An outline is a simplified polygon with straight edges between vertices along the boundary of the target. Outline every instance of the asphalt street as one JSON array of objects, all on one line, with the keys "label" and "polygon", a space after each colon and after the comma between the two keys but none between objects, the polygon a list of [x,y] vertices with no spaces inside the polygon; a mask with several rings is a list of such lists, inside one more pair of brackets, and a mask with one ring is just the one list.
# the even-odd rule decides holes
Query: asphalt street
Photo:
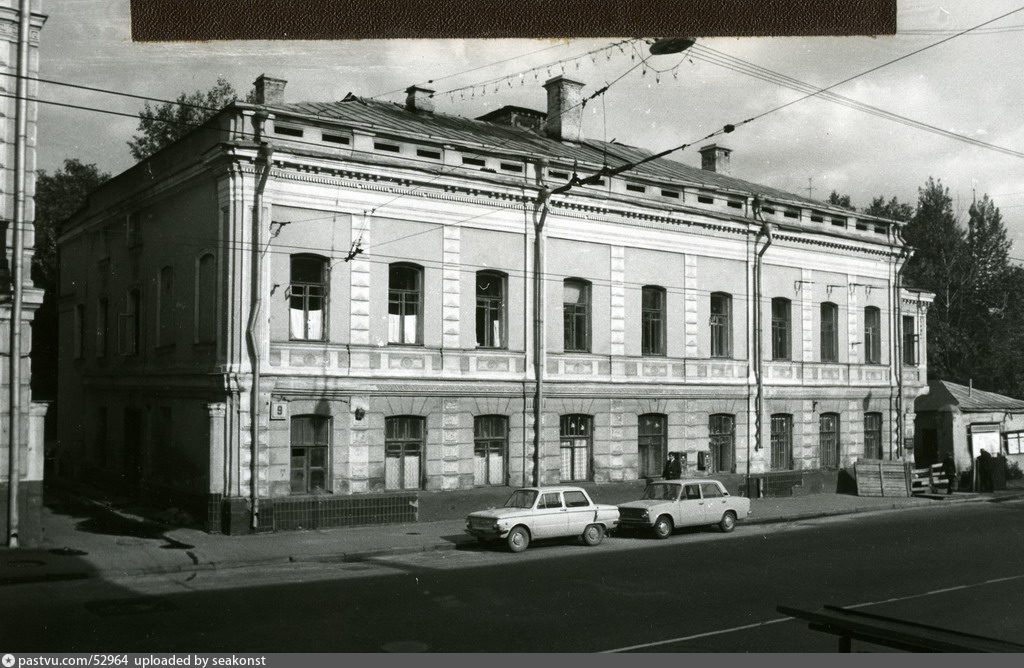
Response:
[{"label": "asphalt street", "polygon": [[776,612],[779,604],[815,609],[824,604],[858,606],[867,611],[1018,642],[1024,638],[1024,502],[1018,501],[839,517],[777,525],[741,526],[728,536],[711,529],[680,532],[664,542],[641,537],[612,537],[593,549],[568,541],[535,544],[521,555],[480,547],[340,563],[302,564],[104,580],[98,579],[0,586],[0,647],[5,651],[209,651],[213,652],[332,651],[669,651],[787,652],[835,651],[836,641]]}]

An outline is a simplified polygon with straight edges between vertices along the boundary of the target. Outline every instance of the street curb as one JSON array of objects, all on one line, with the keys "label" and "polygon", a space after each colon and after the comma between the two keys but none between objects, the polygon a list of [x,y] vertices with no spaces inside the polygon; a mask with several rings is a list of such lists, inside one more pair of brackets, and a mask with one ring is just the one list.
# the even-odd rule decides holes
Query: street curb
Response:
[{"label": "street curb", "polygon": [[[49,576],[27,576],[23,579],[10,579],[0,578],[0,586],[55,580],[81,579],[101,577],[131,577],[145,575],[157,575],[233,569],[260,566],[284,565],[292,563],[345,563],[358,562],[380,557],[454,550],[471,541],[459,542],[445,541],[404,547],[394,547],[309,555],[285,555],[265,558],[193,563],[165,566],[125,569],[94,570],[82,573],[73,572]],[[842,510],[810,512],[770,518],[750,518],[743,521],[743,525],[758,525],[777,524],[830,517],[868,513],[943,507],[926,503],[907,505],[893,503],[880,506],[865,506]],[[987,502],[994,503],[1024,499],[1024,493],[993,498],[983,497],[944,499],[938,502],[943,505]]]}]

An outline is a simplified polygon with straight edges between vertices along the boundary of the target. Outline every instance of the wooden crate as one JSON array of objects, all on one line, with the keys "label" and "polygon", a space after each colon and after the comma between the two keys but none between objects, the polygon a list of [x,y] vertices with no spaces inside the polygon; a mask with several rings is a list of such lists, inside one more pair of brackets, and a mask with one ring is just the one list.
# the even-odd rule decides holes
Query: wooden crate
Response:
[{"label": "wooden crate", "polygon": [[902,460],[878,460],[861,458],[855,463],[855,471],[858,496],[909,497],[911,493],[911,471],[906,462]]}]

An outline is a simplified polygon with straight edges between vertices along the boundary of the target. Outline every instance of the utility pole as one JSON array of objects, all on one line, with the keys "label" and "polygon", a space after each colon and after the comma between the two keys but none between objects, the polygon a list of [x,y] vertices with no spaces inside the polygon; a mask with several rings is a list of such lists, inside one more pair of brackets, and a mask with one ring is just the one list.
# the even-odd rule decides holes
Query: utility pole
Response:
[{"label": "utility pole", "polygon": [[17,59],[14,185],[14,207],[11,224],[11,273],[12,295],[9,344],[9,459],[7,544],[10,549],[19,547],[19,516],[18,512],[22,437],[22,404],[21,400],[22,370],[21,337],[22,329],[24,263],[24,240],[23,229],[25,225],[26,182],[27,102],[29,39],[31,13],[30,0],[20,0]]},{"label": "utility pole", "polygon": [[814,189],[813,184],[813,177],[809,177],[808,180],[808,184],[809,184],[807,189],[809,198],[813,198],[813,193]]}]

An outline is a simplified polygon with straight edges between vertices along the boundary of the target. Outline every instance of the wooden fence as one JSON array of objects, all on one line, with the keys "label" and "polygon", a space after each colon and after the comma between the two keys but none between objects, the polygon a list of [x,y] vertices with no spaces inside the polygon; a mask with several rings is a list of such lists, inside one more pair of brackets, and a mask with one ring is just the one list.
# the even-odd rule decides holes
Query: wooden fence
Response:
[{"label": "wooden fence", "polygon": [[879,460],[862,458],[855,463],[855,471],[858,496],[908,497],[911,493],[911,484],[910,467],[902,460]]}]

